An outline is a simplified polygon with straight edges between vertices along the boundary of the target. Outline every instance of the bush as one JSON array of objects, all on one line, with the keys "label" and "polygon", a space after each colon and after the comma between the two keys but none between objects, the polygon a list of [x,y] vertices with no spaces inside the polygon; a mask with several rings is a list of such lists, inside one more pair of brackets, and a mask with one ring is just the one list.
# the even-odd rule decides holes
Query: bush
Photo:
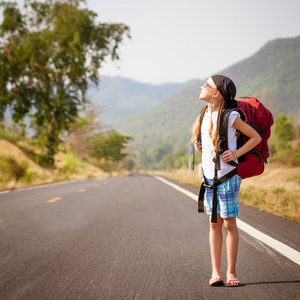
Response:
[{"label": "bush", "polygon": [[36,172],[31,172],[27,170],[23,176],[22,176],[20,180],[26,182],[32,182],[33,180],[38,178],[38,173]]},{"label": "bush", "polygon": [[66,156],[64,160],[64,167],[62,168],[62,172],[65,173],[73,173],[77,172],[80,168],[86,168],[90,167],[90,165],[84,162],[82,162],[76,157],[74,153],[70,152],[66,155]]},{"label": "bush", "polygon": [[124,136],[117,132],[113,130],[103,134],[95,135],[89,140],[88,147],[91,152],[92,156],[98,159],[102,159],[109,160],[113,162],[119,162],[123,160],[128,154],[122,152],[126,148],[126,144],[133,139],[127,136]]},{"label": "bush", "polygon": [[18,181],[19,180],[23,177],[24,177],[27,171],[28,166],[27,163],[23,162],[20,164],[13,158],[12,157],[4,158],[0,157],[0,178],[2,182],[8,181],[14,179]]},{"label": "bush", "polygon": [[113,163],[109,161],[102,160],[100,161],[96,164],[97,167],[107,173],[110,173],[116,170],[116,167],[114,167]]},{"label": "bush", "polygon": [[[21,145],[18,145],[18,146],[30,159],[43,168],[50,168],[51,166],[49,163],[49,158],[47,154],[42,154],[36,153],[31,149],[28,148]],[[29,140],[25,141],[29,144],[33,145],[35,144],[30,141],[32,140]]]}]

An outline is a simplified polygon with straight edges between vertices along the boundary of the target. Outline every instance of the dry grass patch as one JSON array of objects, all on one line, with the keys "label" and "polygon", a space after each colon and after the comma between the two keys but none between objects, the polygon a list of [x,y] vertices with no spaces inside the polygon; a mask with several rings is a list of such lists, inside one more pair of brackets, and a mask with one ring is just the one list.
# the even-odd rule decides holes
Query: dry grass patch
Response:
[{"label": "dry grass patch", "polygon": [[0,156],[4,158],[13,157],[15,161],[21,165],[22,164],[26,164],[27,166],[28,171],[33,172],[35,172],[40,175],[45,173],[45,170],[30,159],[29,159],[27,155],[15,145],[6,140],[0,140]]},{"label": "dry grass patch", "polygon": [[240,194],[240,201],[244,203],[275,214],[293,220],[300,221],[300,168],[298,167],[293,168],[278,166],[267,165],[264,173],[258,177],[249,178],[243,181]]},{"label": "dry grass patch", "polygon": [[89,178],[101,179],[113,176],[120,175],[115,173],[109,174],[106,173],[102,170],[86,163],[80,161],[71,155],[60,153],[57,154],[55,158],[57,168],[53,170],[43,168],[34,162],[17,146],[5,140],[0,140],[0,190],[6,190],[20,188],[69,180],[77,180]]}]

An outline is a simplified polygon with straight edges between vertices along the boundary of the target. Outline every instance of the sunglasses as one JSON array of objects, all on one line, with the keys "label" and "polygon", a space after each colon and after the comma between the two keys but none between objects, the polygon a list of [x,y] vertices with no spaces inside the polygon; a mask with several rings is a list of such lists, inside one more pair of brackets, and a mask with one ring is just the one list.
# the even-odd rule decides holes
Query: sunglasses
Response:
[{"label": "sunglasses", "polygon": [[200,87],[204,89],[204,88],[208,87],[214,89],[207,81]]}]

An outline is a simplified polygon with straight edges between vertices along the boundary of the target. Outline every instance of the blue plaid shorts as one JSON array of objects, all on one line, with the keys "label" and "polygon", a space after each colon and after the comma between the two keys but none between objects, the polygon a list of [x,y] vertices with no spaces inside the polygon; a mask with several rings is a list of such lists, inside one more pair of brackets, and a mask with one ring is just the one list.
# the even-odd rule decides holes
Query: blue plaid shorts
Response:
[{"label": "blue plaid shorts", "polygon": [[[217,195],[218,201],[217,214],[219,214],[221,218],[230,218],[235,217],[239,215],[238,198],[240,187],[242,180],[239,175],[236,175],[230,179],[222,184],[218,185]],[[206,211],[208,215],[212,215],[213,189],[207,188],[205,190],[205,200]],[[209,184],[213,184],[213,180],[206,179]]]}]

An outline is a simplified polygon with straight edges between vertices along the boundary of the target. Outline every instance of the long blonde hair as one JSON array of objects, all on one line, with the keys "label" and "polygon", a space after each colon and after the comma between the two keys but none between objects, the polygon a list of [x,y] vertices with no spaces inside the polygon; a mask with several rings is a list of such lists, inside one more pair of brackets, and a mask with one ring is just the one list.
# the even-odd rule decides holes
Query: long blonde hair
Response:
[{"label": "long blonde hair", "polygon": [[[211,109],[211,115],[209,133],[213,146],[213,150],[215,153],[217,146],[217,144],[219,140],[219,134],[221,115],[222,111],[225,104],[225,101],[222,96],[219,106],[218,111],[217,128],[216,128],[214,136],[212,136],[213,129],[212,112],[213,109]],[[206,111],[209,105],[205,105],[207,106],[202,110],[200,114],[195,121],[192,128],[192,136],[191,141],[192,143],[196,142],[201,134],[201,119],[203,115]],[[213,108],[214,103],[214,99],[212,95],[211,104],[212,108]]]}]

